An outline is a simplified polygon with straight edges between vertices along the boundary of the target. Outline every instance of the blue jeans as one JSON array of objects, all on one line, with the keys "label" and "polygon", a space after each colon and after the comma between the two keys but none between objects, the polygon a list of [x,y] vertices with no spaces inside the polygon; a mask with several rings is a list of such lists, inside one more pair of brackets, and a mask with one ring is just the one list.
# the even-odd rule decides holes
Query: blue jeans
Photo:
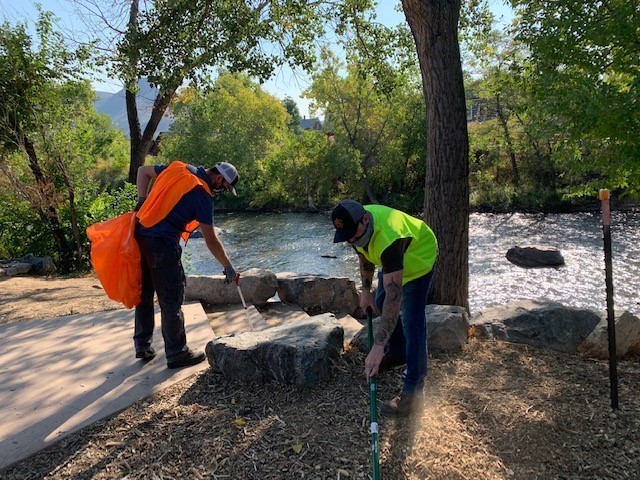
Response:
[{"label": "blue jeans", "polygon": [[183,314],[181,309],[184,297],[185,277],[181,261],[182,252],[178,240],[161,237],[148,237],[135,235],[141,250],[142,278],[142,289],[141,302],[136,306],[135,315],[134,345],[137,351],[150,347],[154,328],[154,292],[156,293],[161,311],[161,321],[166,357],[169,359],[182,351],[186,346],[186,337]]},{"label": "blue jeans", "polygon": [[[402,312],[385,350],[385,354],[406,357],[407,365],[404,376],[403,393],[413,395],[422,393],[427,372],[427,333],[425,309],[433,272],[429,272],[425,275],[406,283],[402,288]],[[376,306],[381,313],[385,297],[383,282],[383,271],[379,268],[378,277],[378,287],[375,299]]]}]

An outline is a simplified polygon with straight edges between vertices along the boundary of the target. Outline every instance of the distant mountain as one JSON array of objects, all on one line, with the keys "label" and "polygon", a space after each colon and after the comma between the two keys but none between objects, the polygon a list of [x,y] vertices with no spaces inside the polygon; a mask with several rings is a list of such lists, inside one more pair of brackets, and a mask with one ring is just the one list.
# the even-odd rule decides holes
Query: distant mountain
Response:
[{"label": "distant mountain", "polygon": [[[118,92],[114,93],[96,91],[97,99],[94,105],[98,112],[110,116],[115,127],[121,130],[128,136],[129,134],[129,128],[126,109],[125,92],[124,88]],[[150,118],[154,102],[158,92],[157,88],[151,86],[146,79],[141,79],[138,84],[140,88],[137,94],[136,99],[141,126],[143,131]],[[172,116],[165,113],[165,117],[160,121],[155,135],[169,130],[173,120]]]}]

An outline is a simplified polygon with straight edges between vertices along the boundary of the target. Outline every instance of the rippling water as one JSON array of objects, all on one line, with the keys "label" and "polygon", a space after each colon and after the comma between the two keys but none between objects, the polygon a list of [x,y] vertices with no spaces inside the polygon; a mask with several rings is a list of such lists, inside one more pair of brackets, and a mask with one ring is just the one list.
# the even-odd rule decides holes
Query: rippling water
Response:
[{"label": "rippling water", "polygon": [[[546,298],[568,305],[601,311],[606,308],[602,230],[599,214],[473,214],[470,219],[470,286],[469,299],[472,313],[513,300]],[[254,267],[268,269],[276,273],[287,271],[349,277],[359,282],[356,256],[347,244],[332,244],[333,227],[327,215],[296,213],[229,213],[215,216],[216,227],[221,229],[219,235],[235,267],[241,271]],[[612,213],[613,274],[616,312],[624,310],[640,312],[639,278],[640,270],[640,213]],[[511,264],[505,257],[506,251],[513,245],[543,244],[559,247],[567,265],[557,269],[524,269]],[[184,262],[187,274],[220,274],[221,267],[208,251],[203,239],[191,239],[185,249]],[[441,243],[441,250],[447,247]]]}]

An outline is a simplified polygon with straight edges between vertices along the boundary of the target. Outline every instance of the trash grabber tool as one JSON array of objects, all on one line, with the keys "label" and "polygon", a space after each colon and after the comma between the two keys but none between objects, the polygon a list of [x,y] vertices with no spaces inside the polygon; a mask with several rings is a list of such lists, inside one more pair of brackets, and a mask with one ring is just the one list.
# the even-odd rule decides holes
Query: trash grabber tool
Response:
[{"label": "trash grabber tool", "polygon": [[239,284],[240,274],[238,271],[234,279],[234,283],[236,286],[241,300],[245,311],[245,317],[250,327],[251,331],[255,331],[255,327],[250,315],[248,311],[248,307],[246,303],[241,289]]},{"label": "trash grabber tool", "polygon": [[237,272],[235,277],[234,282],[236,286],[241,300],[244,308],[245,310],[248,308],[244,299],[241,289],[239,285],[240,274],[241,273]]},{"label": "trash grabber tool", "polygon": [[[382,477],[380,475],[379,452],[378,430],[377,413],[377,395],[376,376],[374,375],[369,378],[370,390],[370,418],[371,422],[370,426],[371,440],[371,450],[372,476],[373,480],[378,480]],[[369,352],[373,346],[373,313],[371,307],[367,308],[368,334]]]}]

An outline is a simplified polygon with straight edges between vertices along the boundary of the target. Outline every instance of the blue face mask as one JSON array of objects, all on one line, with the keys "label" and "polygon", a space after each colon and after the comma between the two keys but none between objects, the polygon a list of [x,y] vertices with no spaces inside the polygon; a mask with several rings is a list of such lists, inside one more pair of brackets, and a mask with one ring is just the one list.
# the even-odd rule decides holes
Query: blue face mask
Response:
[{"label": "blue face mask", "polygon": [[362,248],[365,248],[368,244],[371,238],[373,231],[373,220],[372,217],[367,225],[363,234],[353,242],[349,242],[351,245]]}]

